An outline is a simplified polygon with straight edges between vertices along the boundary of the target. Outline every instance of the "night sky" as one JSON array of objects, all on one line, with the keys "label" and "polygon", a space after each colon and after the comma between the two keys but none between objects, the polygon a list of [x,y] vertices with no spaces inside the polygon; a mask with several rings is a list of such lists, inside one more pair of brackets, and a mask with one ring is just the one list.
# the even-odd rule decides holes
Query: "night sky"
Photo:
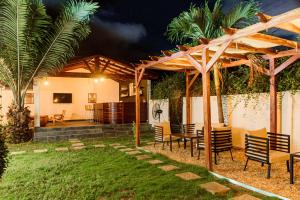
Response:
[{"label": "night sky", "polygon": [[[177,16],[183,11],[188,10],[191,4],[202,6],[205,0],[116,0],[98,0],[100,8],[96,15],[91,21],[92,32],[88,39],[82,43],[78,52],[78,56],[88,56],[98,54],[128,62],[133,62],[146,57],[149,55],[159,54],[161,50],[172,49],[176,45],[169,42],[164,35],[167,26],[172,19]],[[300,6],[300,0],[260,0],[259,2],[263,12],[272,15],[277,15]],[[52,13],[59,9],[64,0],[45,0],[47,7]],[[269,30],[269,33],[290,39],[295,39],[295,35],[276,30]],[[240,0],[224,0],[223,7],[225,12],[231,9],[234,4]],[[209,1],[213,4],[213,0]]]}]

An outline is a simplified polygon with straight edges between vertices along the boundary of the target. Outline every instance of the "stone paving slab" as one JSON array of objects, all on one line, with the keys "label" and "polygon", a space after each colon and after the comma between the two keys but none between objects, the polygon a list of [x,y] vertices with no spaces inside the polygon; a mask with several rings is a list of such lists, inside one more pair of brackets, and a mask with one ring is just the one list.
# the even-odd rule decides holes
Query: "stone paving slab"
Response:
[{"label": "stone paving slab", "polygon": [[92,145],[96,148],[103,148],[107,146],[103,144],[94,144],[96,145]]},{"label": "stone paving slab", "polygon": [[137,158],[135,159],[140,160],[144,160],[149,159],[152,157],[148,155],[140,155],[135,157]]},{"label": "stone paving slab", "polygon": [[60,152],[64,151],[68,151],[69,150],[68,147],[57,147],[59,148],[55,148],[55,150]]},{"label": "stone paving slab", "polygon": [[244,194],[233,198],[230,199],[232,200],[262,200],[259,198],[255,197],[248,194]]},{"label": "stone paving slab", "polygon": [[76,146],[72,148],[74,149],[72,150],[81,150],[86,148],[86,146]]},{"label": "stone paving slab", "polygon": [[114,143],[110,144],[110,146],[120,146],[122,144],[118,143]]},{"label": "stone paving slab", "polygon": [[160,164],[164,162],[160,160],[155,160],[157,159],[148,161],[148,163],[155,165],[156,164]]},{"label": "stone paving slab", "polygon": [[123,148],[127,148],[127,146],[121,145],[119,146],[113,146],[113,148],[119,149]]},{"label": "stone paving slab", "polygon": [[227,187],[219,183],[215,182],[208,182],[210,183],[201,184],[200,187],[204,189],[214,195],[221,195],[226,193],[231,190]]},{"label": "stone paving slab", "polygon": [[16,151],[14,152],[10,152],[11,155],[18,155],[25,154],[27,152],[25,151]]},{"label": "stone paving slab", "polygon": [[85,145],[82,143],[74,143],[73,142],[72,147],[76,147],[83,146]]},{"label": "stone paving slab", "polygon": [[69,142],[73,143],[77,143],[82,142],[78,139],[69,139]]},{"label": "stone paving slab", "polygon": [[198,175],[191,172],[186,172],[177,174],[174,175],[184,180],[188,180],[186,181],[199,179],[202,178]]},{"label": "stone paving slab", "polygon": [[35,153],[44,153],[48,152],[48,149],[37,149],[32,151]]},{"label": "stone paving slab", "polygon": [[137,151],[128,151],[130,152],[126,152],[126,154],[131,155],[141,154],[143,152]]},{"label": "stone paving slab", "polygon": [[170,171],[174,170],[179,169],[179,167],[172,165],[165,165],[163,166],[157,167],[164,171]]},{"label": "stone paving slab", "polygon": [[125,152],[134,151],[134,149],[130,148],[126,148],[124,149],[119,149],[120,151]]}]

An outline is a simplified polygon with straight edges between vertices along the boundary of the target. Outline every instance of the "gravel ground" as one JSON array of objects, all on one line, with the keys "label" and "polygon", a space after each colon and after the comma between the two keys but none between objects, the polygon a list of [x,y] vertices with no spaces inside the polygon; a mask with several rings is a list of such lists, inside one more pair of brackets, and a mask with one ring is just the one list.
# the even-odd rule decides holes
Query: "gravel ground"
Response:
[{"label": "gravel ground", "polygon": [[[214,165],[214,172],[224,176],[249,185],[253,186],[257,188],[277,194],[294,200],[300,200],[300,162],[297,162],[294,167],[296,179],[294,186],[289,184],[289,173],[287,172],[286,163],[284,162],[277,163],[272,165],[271,178],[269,179],[266,178],[267,174],[267,164],[263,168],[259,162],[249,161],[247,171],[243,171],[245,160],[244,151],[235,149],[233,152],[234,161],[231,160],[230,153],[226,152],[220,153],[218,161],[218,165]],[[169,146],[164,145],[166,149],[162,150],[162,145],[158,144],[154,147],[153,145],[148,145],[143,148],[150,151],[154,153],[158,153],[166,156],[171,159],[181,162],[202,166],[205,166],[204,157],[204,152],[202,149],[200,156],[200,160],[197,159],[198,153],[196,149],[194,151],[194,157],[190,157],[190,147],[187,147],[185,151],[182,146],[179,150],[176,144],[173,145],[173,149],[172,153],[169,149]]]}]

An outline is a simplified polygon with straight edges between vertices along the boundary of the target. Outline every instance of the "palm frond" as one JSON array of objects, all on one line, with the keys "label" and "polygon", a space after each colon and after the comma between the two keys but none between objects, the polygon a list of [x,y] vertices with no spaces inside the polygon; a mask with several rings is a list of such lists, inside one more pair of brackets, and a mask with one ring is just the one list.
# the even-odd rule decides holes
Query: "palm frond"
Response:
[{"label": "palm frond", "polygon": [[32,81],[34,77],[56,72],[60,70],[65,63],[73,56],[75,55],[75,49],[79,46],[79,42],[86,38],[90,32],[89,28],[89,24],[90,16],[95,13],[98,7],[97,3],[92,3],[81,1],[76,1],[70,0],[66,5],[62,12],[56,20],[53,29],[46,34],[43,42],[44,44],[40,51],[40,56],[36,65],[32,72],[32,75],[27,79],[27,84],[24,88],[25,92]]},{"label": "palm frond", "polygon": [[256,17],[255,14],[260,11],[260,9],[257,2],[254,0],[249,0],[251,1],[243,2],[242,2],[235,6],[230,12],[225,15],[223,23],[223,26],[227,28],[227,27],[231,27],[235,26],[239,27],[243,27],[246,25],[248,25],[253,23],[256,21]]}]

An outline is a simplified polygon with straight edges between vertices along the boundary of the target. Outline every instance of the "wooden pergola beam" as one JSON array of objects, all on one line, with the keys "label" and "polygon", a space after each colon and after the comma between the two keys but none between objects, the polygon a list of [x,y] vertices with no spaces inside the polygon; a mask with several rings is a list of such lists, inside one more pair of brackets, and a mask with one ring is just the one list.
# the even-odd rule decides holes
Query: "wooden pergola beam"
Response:
[{"label": "wooden pergola beam", "polygon": [[291,57],[279,66],[275,68],[274,73],[275,76],[283,70],[289,66],[300,58],[300,55],[294,55]]},{"label": "wooden pergola beam", "polygon": [[190,55],[188,54],[184,56],[189,60],[189,61],[192,65],[193,66],[201,73],[202,73],[203,68],[201,64],[194,58]]},{"label": "wooden pergola beam", "polygon": [[[292,32],[299,34],[300,34],[300,28],[289,22],[292,21],[291,19],[290,21],[284,22],[280,24],[275,25],[274,27],[278,28]],[[273,17],[263,13],[257,13],[257,15],[262,23],[266,23],[273,19]]]},{"label": "wooden pergola beam", "polygon": [[206,66],[209,61],[209,58],[207,49],[203,49],[202,60],[202,64],[203,70],[202,68],[203,74],[202,72],[203,90],[203,101],[204,121],[204,134],[205,154],[205,160],[206,166],[209,171],[213,171],[212,159],[211,142],[211,118],[210,97],[210,72],[205,70],[208,68]]},{"label": "wooden pergola beam", "polygon": [[195,73],[194,75],[192,79],[192,80],[189,81],[188,89],[189,88],[190,89],[200,74],[201,73],[197,71],[196,75]]},{"label": "wooden pergola beam", "polygon": [[227,42],[222,45],[221,46],[211,59],[209,61],[206,65],[206,69],[205,72],[211,71],[210,70],[215,63],[217,62],[220,57],[229,46],[231,43],[231,41],[229,41]]},{"label": "wooden pergola beam", "polygon": [[190,86],[190,81],[189,72],[186,72],[185,76],[186,78],[186,124],[191,124],[191,104],[190,89],[189,84]]}]

